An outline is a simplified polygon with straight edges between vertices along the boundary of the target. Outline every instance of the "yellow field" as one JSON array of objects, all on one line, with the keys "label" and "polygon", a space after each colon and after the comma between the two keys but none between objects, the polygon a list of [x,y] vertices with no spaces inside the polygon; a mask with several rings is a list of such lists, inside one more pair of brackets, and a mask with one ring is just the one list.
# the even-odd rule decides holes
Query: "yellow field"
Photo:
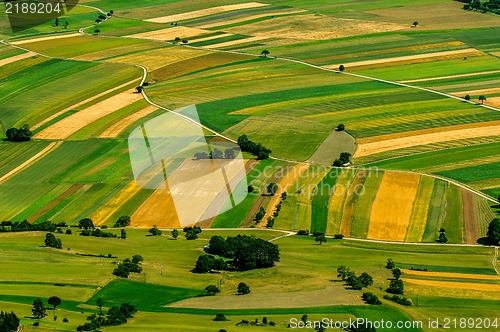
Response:
[{"label": "yellow field", "polygon": [[471,283],[459,282],[454,282],[438,281],[415,279],[401,278],[405,283],[437,287],[444,288],[463,289],[485,291],[493,291],[497,292],[500,291],[500,285],[492,284]]},{"label": "yellow field", "polygon": [[271,199],[267,208],[266,213],[260,224],[259,222],[259,227],[265,227],[267,224],[267,218],[271,216],[272,217],[276,206],[281,199],[281,194],[288,191],[288,190],[303,173],[307,170],[309,166],[308,164],[301,163],[296,165],[288,171],[286,175],[282,178],[278,185],[278,189],[275,195]]},{"label": "yellow field", "polygon": [[359,192],[361,186],[363,186],[366,178],[369,174],[369,172],[365,170],[359,170],[356,174],[348,190],[347,195],[342,210],[342,216],[340,228],[340,234],[341,234],[347,237],[350,237],[352,225],[354,214],[356,207],[356,200],[357,192]]},{"label": "yellow field", "polygon": [[405,274],[415,275],[420,276],[438,277],[449,278],[470,279],[481,280],[500,280],[500,276],[488,275],[473,274],[457,273],[439,272],[419,271],[414,270],[400,269]]},{"label": "yellow field", "polygon": [[[468,48],[466,49],[449,51],[437,52],[422,54],[389,58],[381,59],[377,59],[362,61],[347,63],[343,63],[346,69],[351,69],[354,67],[362,67],[380,64],[395,63],[404,62],[408,63],[414,60],[428,59],[429,61],[433,61],[439,58],[453,56],[462,56],[471,54],[475,54],[479,55],[483,53],[474,48]],[[337,64],[325,66],[327,68],[338,69],[341,63]]]},{"label": "yellow field", "polygon": [[467,94],[474,95],[478,95],[495,94],[500,93],[500,88],[489,88],[485,89],[482,89],[465,91],[454,92],[450,94],[461,97],[465,96]]},{"label": "yellow field", "polygon": [[497,70],[493,71],[489,71],[483,72],[471,73],[455,75],[442,76],[430,78],[417,79],[413,80],[399,81],[402,83],[408,83],[421,82],[437,80],[441,80],[453,78],[467,77],[474,76],[487,75],[491,74],[500,73],[500,70]]},{"label": "yellow field", "polygon": [[417,174],[394,172],[386,171],[384,175],[372,207],[367,239],[398,241],[404,241],[410,220],[413,205],[417,192],[418,184],[420,176]]},{"label": "yellow field", "polygon": [[425,231],[429,209],[429,204],[431,200],[434,186],[434,178],[426,176],[422,176],[418,187],[417,196],[413,206],[409,225],[406,233],[405,242],[421,242],[423,236]]},{"label": "yellow field", "polygon": [[342,214],[347,194],[347,192],[351,186],[354,179],[356,173],[355,170],[343,170],[339,175],[336,182],[335,186],[335,190],[332,195],[329,201],[327,226],[326,233],[329,234],[335,234],[340,233],[340,226],[342,218]]},{"label": "yellow field", "polygon": [[200,38],[189,40],[190,43],[194,43],[211,40],[226,37],[234,35],[229,33],[223,33],[225,34],[216,35],[208,37]]},{"label": "yellow field", "polygon": [[97,210],[89,217],[93,220],[95,225],[99,226],[105,223],[116,211],[139,191],[140,187],[136,183],[134,179],[126,186],[116,195],[114,196]]},{"label": "yellow field", "polygon": [[236,45],[244,43],[254,42],[257,41],[266,39],[270,38],[267,36],[256,36],[252,37],[241,39],[214,44],[206,46],[208,48],[218,48]]},{"label": "yellow field", "polygon": [[95,121],[114,112],[142,99],[142,94],[132,92],[132,90],[128,90],[93,105],[69,116],[44,129],[34,136],[34,138],[41,139],[66,139],[81,129]]},{"label": "yellow field", "polygon": [[166,40],[173,41],[177,37],[182,38],[180,39],[194,37],[205,34],[210,33],[210,31],[201,29],[187,27],[181,26],[177,26],[175,27],[169,28],[140,33],[129,35],[125,37],[138,38],[148,39],[155,40]]},{"label": "yellow field", "polygon": [[221,13],[229,11],[259,7],[264,6],[268,6],[268,4],[261,3],[255,2],[246,3],[213,7],[205,9],[188,12],[166,16],[158,17],[145,20],[147,21],[157,23],[167,23],[185,20],[191,19],[199,17]]},{"label": "yellow field", "polygon": [[34,130],[56,118],[61,115],[71,110],[76,109],[81,106],[96,99],[101,97],[114,91],[118,90],[134,83],[134,82],[138,82],[141,80],[137,79],[135,79],[131,81],[118,86],[98,94],[64,109],[48,117],[42,121],[31,127],[31,130]]},{"label": "yellow field", "polygon": [[165,48],[166,44],[155,41],[150,42],[146,42],[139,44],[128,45],[109,49],[88,53],[72,57],[72,59],[90,61],[98,60],[106,58],[119,56],[124,54],[133,53],[138,53],[138,51],[146,51],[149,49],[164,46]]},{"label": "yellow field", "polygon": [[138,120],[158,110],[159,109],[151,105],[135,113],[130,115],[116,123],[111,126],[102,133],[98,138],[115,138],[124,130],[133,123]]},{"label": "yellow field", "polygon": [[[477,123],[468,125],[434,128],[433,133],[425,133],[427,130],[385,135],[358,140],[358,148],[355,153],[354,158],[366,156],[388,151],[412,147],[416,146],[443,142],[464,139],[481,137],[494,136],[498,135],[500,131],[500,125],[490,125],[492,123]],[[412,135],[412,136],[382,140],[385,138],[397,136]],[[473,127],[474,128],[458,129],[458,127]],[[373,142],[366,143],[369,139]]]},{"label": "yellow field", "polygon": [[16,41],[10,42],[11,44],[16,45],[20,45],[45,41],[57,39],[67,38],[71,37],[82,36],[82,34],[78,33],[70,33],[72,34],[55,35],[44,37],[39,38],[27,39]]},{"label": "yellow field", "polygon": [[4,59],[0,60],[0,67],[1,67],[8,64],[21,60],[31,57],[36,56],[37,54],[33,52],[30,51],[19,55],[14,56]]},{"label": "yellow field", "polygon": [[247,21],[264,17],[287,15],[305,12],[307,10],[300,10],[293,9],[286,11],[270,12],[259,14],[251,15],[231,20],[226,20],[214,23],[201,25],[197,27],[205,29],[226,25],[233,24]]}]

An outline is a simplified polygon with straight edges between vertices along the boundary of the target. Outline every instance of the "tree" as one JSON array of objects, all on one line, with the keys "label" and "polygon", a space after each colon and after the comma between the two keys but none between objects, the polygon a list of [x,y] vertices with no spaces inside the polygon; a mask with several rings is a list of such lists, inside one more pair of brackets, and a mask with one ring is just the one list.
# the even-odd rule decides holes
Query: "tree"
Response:
[{"label": "tree", "polygon": [[490,223],[488,227],[487,236],[489,242],[495,245],[498,245],[500,241],[500,219],[498,218],[494,218]]},{"label": "tree", "polygon": [[394,262],[390,257],[387,261],[385,268],[391,270],[395,268],[396,266]]},{"label": "tree", "polygon": [[174,43],[178,44],[177,43],[181,41],[181,38],[177,37],[175,37],[174,42]]},{"label": "tree", "polygon": [[270,54],[270,53],[271,52],[266,49],[264,49],[261,53],[261,55],[264,55],[264,57],[268,57],[266,56]]},{"label": "tree", "polygon": [[226,267],[226,263],[222,258],[218,258],[214,260],[213,266],[213,270],[221,271],[225,269]]},{"label": "tree", "polygon": [[[101,31],[99,29],[95,29],[94,32],[97,36]],[[96,20],[97,23],[100,23],[100,20]]]},{"label": "tree", "polygon": [[404,285],[403,281],[398,279],[399,280],[391,280],[389,288],[386,290],[388,293],[399,294],[404,294]]},{"label": "tree", "polygon": [[104,307],[104,299],[101,297],[97,299],[96,304],[99,310],[99,315],[103,315],[102,310],[103,305]]},{"label": "tree", "polygon": [[205,273],[210,272],[213,268],[215,260],[214,256],[205,254],[200,256],[195,264],[195,271],[199,273]]},{"label": "tree", "polygon": [[345,125],[341,123],[336,127],[337,132],[338,131],[344,131],[345,129]]},{"label": "tree", "polygon": [[339,71],[343,72],[345,70],[345,66],[344,65],[340,65],[339,67]]},{"label": "tree", "polygon": [[378,297],[372,293],[368,292],[366,292],[362,294],[362,299],[365,303],[373,305],[380,305],[382,304]]},{"label": "tree", "polygon": [[308,320],[308,315],[304,314],[303,316],[302,314],[301,321],[305,324],[307,324]]},{"label": "tree", "polygon": [[243,295],[248,294],[251,292],[249,286],[242,282],[240,282],[237,287],[237,292],[239,295]]},{"label": "tree", "polygon": [[108,311],[106,317],[106,325],[119,325],[127,323],[127,319],[119,307],[115,306],[112,306]]},{"label": "tree", "polygon": [[324,241],[326,243],[327,242],[327,238],[323,235],[319,235],[321,236],[317,236],[315,239],[315,242],[318,242],[321,246]]},{"label": "tree", "polygon": [[63,27],[64,25],[64,29],[68,29],[67,28],[69,24],[68,21],[65,21]]},{"label": "tree", "polygon": [[368,287],[373,285],[373,279],[368,273],[364,272],[358,278],[363,286],[364,287]]},{"label": "tree", "polygon": [[225,240],[222,236],[215,235],[211,237],[211,238],[208,245],[209,247],[209,252],[214,255],[226,256],[228,252],[228,246]]},{"label": "tree", "polygon": [[3,332],[13,331],[17,331],[19,326],[20,320],[13,311],[11,313],[0,311],[0,331]]},{"label": "tree", "polygon": [[47,302],[48,302],[48,304],[53,306],[53,310],[56,310],[56,307],[60,305],[61,305],[62,302],[60,298],[56,296],[53,296],[49,298]]},{"label": "tree", "polygon": [[94,226],[93,221],[89,218],[84,218],[79,221],[78,226],[80,229],[83,228],[86,230],[90,228],[92,228],[93,230]]},{"label": "tree", "polygon": [[485,96],[484,95],[480,95],[478,98],[478,100],[480,100],[482,104],[487,100]]},{"label": "tree", "polygon": [[143,89],[143,87],[142,86],[138,86],[134,89],[136,89],[136,93],[142,93]]},{"label": "tree", "polygon": [[443,232],[441,232],[437,241],[440,243],[447,243],[448,241],[448,240],[445,233]]},{"label": "tree", "polygon": [[281,198],[282,200],[286,200],[287,196],[287,192],[283,192],[281,196]]},{"label": "tree", "polygon": [[275,183],[270,183],[267,187],[267,191],[270,195],[274,196],[276,193],[278,189],[278,185]]},{"label": "tree", "polygon": [[152,225],[154,226],[147,232],[151,233],[152,236],[158,236],[156,235],[160,236],[162,233],[162,231],[158,229],[156,225]]},{"label": "tree", "polygon": [[363,288],[363,284],[361,280],[357,277],[354,275],[350,275],[347,279],[346,281],[347,285],[352,286],[350,287],[354,290],[360,290]]},{"label": "tree", "polygon": [[343,164],[349,163],[350,162],[351,154],[352,153],[346,152],[342,152],[340,155],[339,159],[340,159]]},{"label": "tree", "polygon": [[120,237],[121,239],[125,239],[127,238],[127,234],[125,230],[126,229],[121,229],[121,233]]},{"label": "tree", "polygon": [[13,142],[21,142],[30,141],[32,134],[33,133],[29,130],[29,126],[27,124],[19,128],[9,128],[6,132],[7,140]]},{"label": "tree", "polygon": [[225,159],[235,159],[235,153],[233,149],[226,149],[224,153],[224,155]]},{"label": "tree", "polygon": [[130,225],[131,224],[131,220],[130,216],[121,216],[115,223],[114,227],[125,227]]},{"label": "tree", "polygon": [[182,39],[182,43],[185,44],[189,43],[188,42],[188,40],[186,39]]},{"label": "tree", "polygon": [[57,17],[56,16],[55,21],[54,23],[57,28],[59,25],[59,18]]},{"label": "tree", "polygon": [[394,279],[398,280],[401,276],[402,275],[402,271],[398,268],[394,268],[392,271],[392,272]]},{"label": "tree", "polygon": [[34,300],[32,310],[33,317],[39,321],[39,320],[47,315],[46,313],[46,309],[44,305],[42,300],[40,298],[36,298],[38,299]]},{"label": "tree", "polygon": [[178,230],[177,229],[173,229],[171,233],[173,239],[176,240],[179,234]]},{"label": "tree", "polygon": [[471,98],[469,94],[468,94],[466,95],[465,95],[464,99],[468,101],[470,101]]},{"label": "tree", "polygon": [[218,149],[215,148],[214,151],[211,152],[211,159],[221,159],[225,158],[222,156],[224,156],[222,151]]},{"label": "tree", "polygon": [[187,232],[186,232],[185,236],[186,240],[194,240],[198,239],[198,237],[197,233],[192,230],[191,230]]},{"label": "tree", "polygon": [[346,280],[350,271],[350,269],[345,266],[339,266],[337,270],[337,277],[341,278],[344,282]]},{"label": "tree", "polygon": [[212,320],[215,321],[227,321],[227,318],[223,315],[225,314],[219,313],[215,315],[217,316]]},{"label": "tree", "polygon": [[413,24],[414,27],[417,27],[419,23],[418,21],[414,21]]},{"label": "tree", "polygon": [[133,255],[132,258],[132,262],[136,264],[140,264],[139,263],[144,261],[144,258],[140,255]]},{"label": "tree", "polygon": [[72,230],[70,229],[66,229],[65,234],[70,235],[72,234]]},{"label": "tree", "polygon": [[334,167],[342,167],[343,165],[342,161],[339,159],[335,159],[334,163],[333,164]]},{"label": "tree", "polygon": [[61,240],[56,238],[52,233],[47,233],[45,239],[45,246],[55,248],[62,249],[62,242]]},{"label": "tree", "polygon": [[252,193],[254,191],[254,187],[251,185],[249,185],[247,189],[248,193]]}]

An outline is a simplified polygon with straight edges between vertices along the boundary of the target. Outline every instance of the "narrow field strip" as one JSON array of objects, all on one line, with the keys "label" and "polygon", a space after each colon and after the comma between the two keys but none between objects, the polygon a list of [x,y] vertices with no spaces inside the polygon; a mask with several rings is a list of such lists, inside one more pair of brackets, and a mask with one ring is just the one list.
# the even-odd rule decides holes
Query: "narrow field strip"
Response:
[{"label": "narrow field strip", "polygon": [[21,45],[25,44],[38,42],[52,40],[65,38],[81,36],[83,35],[79,33],[72,33],[70,34],[58,35],[54,35],[45,37],[29,39],[9,42],[11,43],[9,44],[17,45]]},{"label": "narrow field strip", "polygon": [[47,204],[45,205],[34,214],[30,216],[27,220],[32,223],[37,221],[38,219],[42,217],[48,212],[58,205],[60,203],[66,199],[71,196],[83,187],[83,184],[77,183],[78,184],[74,184],[62,193],[62,194],[58,196]]},{"label": "narrow field strip", "polygon": [[101,134],[100,133],[99,138],[115,138],[127,128],[132,124],[140,119],[149,115],[158,110],[158,108],[151,105],[139,111],[124,118],[118,122],[114,124],[107,129]]},{"label": "narrow field strip", "polygon": [[33,52],[30,51],[19,55],[14,56],[0,60],[0,67],[1,67],[8,64],[21,60],[31,57],[36,56],[37,54]]},{"label": "narrow field strip", "polygon": [[48,117],[42,121],[29,128],[33,131],[49,122],[58,117],[69,111],[77,108],[80,106],[90,102],[103,96],[117,90],[139,81],[141,79],[135,79],[131,81],[118,86],[98,94],[64,109]]},{"label": "narrow field strip", "polygon": [[161,40],[159,41],[169,40],[173,41],[176,37],[183,38],[189,38],[199,36],[205,34],[210,33],[210,31],[201,29],[181,26],[177,26],[175,27],[169,28],[139,33],[126,36],[124,37],[131,38],[137,38],[155,40]]},{"label": "narrow field strip", "polygon": [[71,115],[52,125],[44,129],[34,136],[34,138],[41,139],[66,139],[75,133],[91,123],[122,108],[127,106],[142,99],[142,94],[135,93],[131,90],[128,90],[107,99]]},{"label": "narrow field strip", "polygon": [[194,11],[177,14],[147,19],[145,21],[156,23],[167,23],[185,20],[221,13],[229,11],[244,9],[255,8],[257,7],[268,6],[268,4],[261,3],[255,2],[248,2],[248,3],[220,6],[203,9]]},{"label": "narrow field strip", "polygon": [[377,240],[404,241],[410,220],[413,204],[417,194],[418,185],[420,177],[418,174],[393,172],[387,171],[384,175],[371,210],[370,221],[367,238]]},{"label": "narrow field strip", "polygon": [[253,42],[271,38],[268,36],[255,36],[253,37],[252,37],[241,39],[214,44],[207,46],[207,48],[220,48],[224,47],[237,45],[239,44]]},{"label": "narrow field strip", "polygon": [[430,78],[417,79],[413,80],[397,81],[400,83],[411,83],[424,82],[438,80],[443,80],[457,78],[475,76],[487,75],[491,74],[500,73],[500,70],[496,70],[494,71],[489,71],[473,73],[461,74],[457,75],[441,76]]},{"label": "narrow field strip", "polygon": [[441,272],[418,271],[416,270],[400,269],[405,274],[421,276],[436,277],[450,278],[465,279],[488,280],[500,280],[500,276],[490,275],[473,274],[463,273]]},{"label": "narrow field strip", "polygon": [[498,88],[491,88],[474,90],[466,91],[453,92],[450,94],[460,97],[462,97],[468,94],[472,96],[481,95],[492,94],[496,94],[500,93],[500,88],[496,87]]},{"label": "narrow field strip", "polygon": [[342,216],[340,228],[340,234],[341,234],[347,237],[351,237],[352,223],[357,203],[359,198],[359,194],[363,189],[366,180],[370,172],[365,170],[361,170],[356,173],[353,181],[350,186],[344,203]]},{"label": "narrow field strip", "polygon": [[30,166],[30,165],[38,160],[53,149],[59,146],[62,142],[52,142],[45,148],[34,156],[29,159],[17,167],[1,177],[0,178],[0,183],[1,183],[8,179],[19,172]]},{"label": "narrow field strip", "polygon": [[[474,48],[467,48],[467,49],[448,51],[430,53],[414,55],[397,57],[390,58],[369,60],[347,63],[342,64],[346,67],[350,69],[354,67],[368,66],[370,65],[390,63],[407,61],[425,59],[429,59],[448,56],[466,54],[480,52],[480,51]],[[329,65],[323,67],[333,69],[338,69],[340,64],[336,64],[334,65]]]},{"label": "narrow field strip", "polygon": [[482,137],[499,135],[500,131],[500,125],[496,125],[492,126],[485,126],[474,128],[463,129],[432,133],[399,138],[380,141],[364,144],[358,141],[358,148],[354,156],[356,158],[362,157],[393,150],[412,147],[427,144],[438,143],[460,139]]},{"label": "narrow field strip", "polygon": [[306,10],[291,10],[287,11],[283,11],[273,12],[271,11],[266,13],[251,15],[231,20],[226,20],[222,22],[218,22],[199,26],[197,27],[200,28],[207,29],[239,23],[253,20],[265,17],[285,15],[289,15],[294,14],[306,12]]},{"label": "narrow field strip", "polygon": [[478,222],[476,216],[477,215],[476,206],[473,193],[461,187],[462,200],[463,208],[464,228],[465,236],[465,243],[470,244],[476,244],[479,236]]},{"label": "narrow field strip", "polygon": [[204,41],[207,41],[215,39],[227,37],[235,35],[231,33],[224,33],[222,34],[206,37],[200,38],[189,40],[190,44]]},{"label": "narrow field strip", "polygon": [[343,213],[343,209],[349,188],[354,180],[357,170],[353,169],[344,170],[338,175],[337,180],[335,184],[335,189],[332,194],[329,201],[328,208],[328,219],[327,223],[326,234],[339,234]]},{"label": "narrow field strip", "polygon": [[117,195],[115,195],[103,205],[94,212],[90,217],[94,222],[96,226],[100,226],[106,223],[111,216],[124,204],[129,201],[132,197],[136,195],[141,188],[137,185],[135,180],[133,180],[125,186]]},{"label": "narrow field strip", "polygon": [[405,238],[405,242],[421,242],[425,231],[431,201],[432,197],[435,179],[427,176],[421,176],[418,186],[416,198],[413,204],[410,220]]},{"label": "narrow field strip", "polygon": [[435,240],[438,239],[439,233],[438,233],[444,221],[446,215],[446,211],[445,207],[447,203],[447,192],[448,182],[442,181],[435,181],[432,196],[430,203],[426,226],[424,234],[422,238],[422,242],[430,242],[435,243]]},{"label": "narrow field strip", "polygon": [[336,183],[339,173],[339,169],[333,168],[319,183],[316,191],[315,191],[312,203],[311,230],[326,233],[327,228],[328,224],[328,217],[329,211],[328,212],[329,202],[332,198],[332,194],[336,191]]},{"label": "narrow field strip", "polygon": [[400,278],[406,283],[426,286],[430,286],[443,288],[464,289],[484,291],[500,291],[500,285],[490,284],[471,283],[459,282],[452,282],[440,281],[426,280],[416,279]]}]

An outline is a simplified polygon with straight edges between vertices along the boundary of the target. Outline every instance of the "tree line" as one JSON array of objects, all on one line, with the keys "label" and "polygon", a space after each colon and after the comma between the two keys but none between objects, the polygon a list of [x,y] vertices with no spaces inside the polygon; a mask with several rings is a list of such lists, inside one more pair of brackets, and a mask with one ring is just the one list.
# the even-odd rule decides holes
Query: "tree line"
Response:
[{"label": "tree line", "polygon": [[457,0],[460,2],[464,3],[463,9],[466,10],[477,10],[483,12],[483,13],[490,12],[497,14],[500,14],[500,0],[491,0],[487,1],[475,0]]},{"label": "tree line", "polygon": [[260,142],[256,143],[248,139],[249,138],[245,135],[240,135],[242,136],[238,137],[237,143],[239,147],[240,147],[242,151],[249,152],[255,156],[257,157],[257,159],[261,160],[269,158],[269,157],[272,152],[271,150],[263,146]]},{"label": "tree line", "polygon": [[227,149],[223,152],[216,148],[208,154],[205,152],[196,152],[193,157],[197,160],[204,159],[235,159],[236,155],[233,149]]}]

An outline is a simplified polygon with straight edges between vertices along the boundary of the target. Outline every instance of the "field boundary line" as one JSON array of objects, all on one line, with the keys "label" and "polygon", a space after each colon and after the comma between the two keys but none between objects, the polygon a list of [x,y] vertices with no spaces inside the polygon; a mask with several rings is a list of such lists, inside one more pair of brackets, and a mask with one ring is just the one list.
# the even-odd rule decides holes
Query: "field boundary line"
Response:
[{"label": "field boundary line", "polygon": [[31,164],[37,161],[38,160],[53,149],[59,146],[59,145],[63,143],[60,141],[58,142],[53,142],[51,143],[41,151],[35,155],[24,162],[20,165],[9,172],[0,178],[0,183],[1,183],[26,168]]}]

